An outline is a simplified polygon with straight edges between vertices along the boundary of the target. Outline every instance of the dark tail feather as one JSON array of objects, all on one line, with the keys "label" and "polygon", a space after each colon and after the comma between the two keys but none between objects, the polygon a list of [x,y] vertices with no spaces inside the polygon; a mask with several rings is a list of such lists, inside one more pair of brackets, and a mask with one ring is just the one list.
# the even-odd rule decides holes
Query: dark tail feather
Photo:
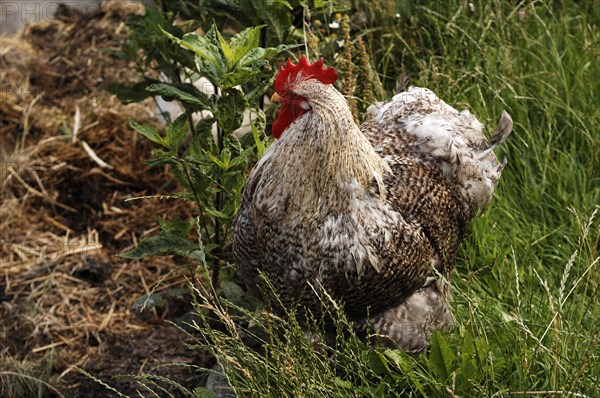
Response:
[{"label": "dark tail feather", "polygon": [[503,111],[499,122],[490,139],[490,149],[493,149],[504,141],[512,131],[513,123],[512,119],[509,114],[505,111]]},{"label": "dark tail feather", "polygon": [[404,74],[400,75],[397,81],[395,92],[397,94],[401,93],[405,89],[408,84],[410,80],[410,74],[408,73],[402,73]]},{"label": "dark tail feather", "polygon": [[497,126],[491,136],[489,142],[489,146],[479,154],[478,158],[480,159],[484,157],[499,145],[505,141],[505,140],[512,131],[513,121],[509,114],[505,111],[503,111],[499,122]]}]

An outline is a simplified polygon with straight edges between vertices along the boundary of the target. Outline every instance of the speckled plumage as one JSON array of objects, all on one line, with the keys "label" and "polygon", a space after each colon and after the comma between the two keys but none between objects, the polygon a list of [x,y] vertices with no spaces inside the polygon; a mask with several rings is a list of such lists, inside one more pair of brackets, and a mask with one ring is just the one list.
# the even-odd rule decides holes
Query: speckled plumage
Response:
[{"label": "speckled plumage", "polygon": [[[296,305],[317,314],[321,307],[316,294],[324,289],[331,297],[344,303],[344,308],[359,330],[369,330],[382,335],[385,344],[416,352],[426,347],[432,331],[452,325],[452,316],[447,306],[447,280],[468,222],[488,205],[503,166],[496,158],[482,132],[482,125],[466,111],[458,112],[441,101],[431,91],[412,87],[385,104],[375,105],[370,111],[371,119],[360,127],[356,126],[344,97],[332,85],[300,77],[292,85],[294,94],[305,99],[309,110],[293,122],[263,156],[250,175],[234,225],[233,249],[239,274],[249,290],[259,293],[262,282],[259,272],[268,277],[284,306]],[[510,133],[512,123],[506,113],[492,140],[495,147]]]}]

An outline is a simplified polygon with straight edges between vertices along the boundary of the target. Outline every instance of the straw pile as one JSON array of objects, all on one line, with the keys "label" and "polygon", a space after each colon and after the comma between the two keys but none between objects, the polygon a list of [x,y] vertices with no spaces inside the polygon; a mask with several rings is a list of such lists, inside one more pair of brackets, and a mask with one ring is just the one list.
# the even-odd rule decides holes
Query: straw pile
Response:
[{"label": "straw pile", "polygon": [[[150,200],[124,201],[132,197],[166,194],[174,189],[167,169],[149,169],[143,162],[150,157],[151,145],[128,128],[129,117],[143,123],[157,124],[152,103],[124,105],[98,87],[103,83],[126,82],[133,78],[134,67],[111,55],[109,49],[117,49],[127,29],[123,22],[123,10],[109,5],[101,11],[88,16],[60,6],[55,20],[43,21],[27,27],[15,38],[1,38],[0,55],[0,384],[5,385],[6,361],[39,364],[46,369],[52,367],[51,383],[65,396],[94,396],[93,391],[108,393],[72,369],[74,364],[114,384],[109,378],[118,374],[135,374],[159,364],[180,362],[200,364],[199,354],[187,351],[181,342],[184,337],[177,329],[164,323],[164,319],[173,319],[187,310],[185,300],[167,302],[141,315],[132,309],[133,304],[158,284],[158,290],[183,284],[186,278],[169,257],[129,263],[116,255],[157,230],[157,217],[171,218],[176,213],[185,216],[188,211],[181,202]],[[169,367],[159,373],[183,383],[194,374],[191,370]]]}]

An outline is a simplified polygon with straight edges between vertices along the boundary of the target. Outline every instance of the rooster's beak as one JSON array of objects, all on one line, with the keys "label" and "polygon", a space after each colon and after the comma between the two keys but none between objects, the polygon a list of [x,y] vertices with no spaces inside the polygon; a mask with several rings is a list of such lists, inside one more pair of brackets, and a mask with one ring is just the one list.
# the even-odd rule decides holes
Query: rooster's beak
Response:
[{"label": "rooster's beak", "polygon": [[273,102],[283,102],[283,98],[276,92],[272,95],[271,100]]}]

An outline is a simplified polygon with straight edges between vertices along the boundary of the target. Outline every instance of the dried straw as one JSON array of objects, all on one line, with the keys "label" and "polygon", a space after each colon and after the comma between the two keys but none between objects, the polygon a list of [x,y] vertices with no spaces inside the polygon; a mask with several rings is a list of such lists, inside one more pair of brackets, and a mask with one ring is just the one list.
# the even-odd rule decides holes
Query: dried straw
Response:
[{"label": "dried straw", "polygon": [[72,370],[73,365],[90,369],[102,377],[123,373],[136,373],[142,368],[170,361],[189,362],[195,355],[178,346],[182,336],[173,327],[159,324],[167,317],[180,314],[187,309],[185,302],[167,302],[152,313],[141,315],[132,311],[133,304],[150,289],[162,289],[185,283],[185,272],[178,270],[171,257],[129,262],[116,255],[123,250],[131,247],[150,231],[156,230],[157,217],[171,217],[175,214],[189,215],[189,209],[180,202],[151,200],[124,201],[130,197],[167,194],[173,189],[171,175],[164,169],[149,169],[143,161],[150,157],[151,144],[137,137],[128,126],[128,118],[156,125],[155,110],[150,103],[124,105],[100,88],[100,83],[127,82],[132,78],[132,65],[111,55],[108,50],[117,48],[127,31],[122,21],[123,8],[107,9],[92,16],[60,8],[56,19],[29,25],[18,37],[4,38],[0,54],[0,347],[7,347],[0,355],[24,361],[42,362],[53,352],[55,380],[63,383],[64,391],[88,391],[91,380],[78,377]]}]

